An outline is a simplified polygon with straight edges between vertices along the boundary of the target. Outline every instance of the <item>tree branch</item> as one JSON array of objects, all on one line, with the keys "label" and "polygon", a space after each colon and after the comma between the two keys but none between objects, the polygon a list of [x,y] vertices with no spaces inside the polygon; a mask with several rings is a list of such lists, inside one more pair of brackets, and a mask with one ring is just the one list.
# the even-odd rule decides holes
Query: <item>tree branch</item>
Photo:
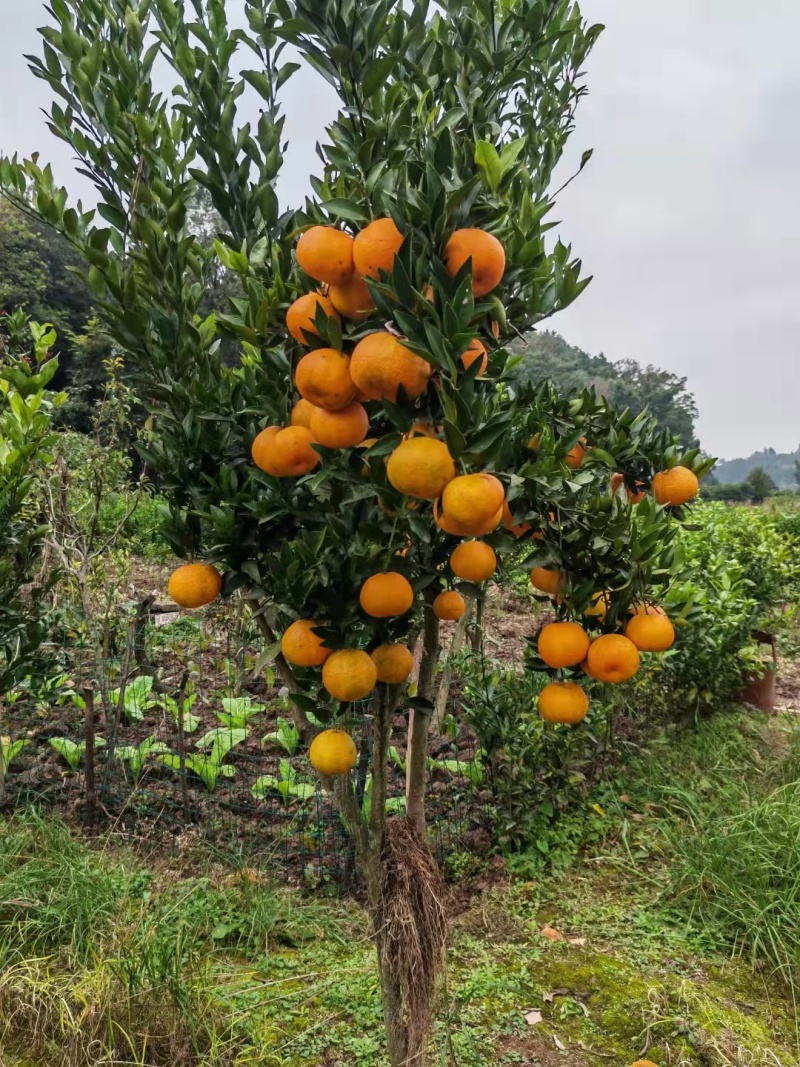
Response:
[{"label": "tree branch", "polygon": [[430,599],[426,597],[423,634],[423,651],[418,684],[418,696],[431,704],[430,710],[414,709],[409,721],[409,733],[407,753],[406,818],[420,834],[424,835],[426,827],[424,804],[427,773],[428,731],[435,692],[435,680],[440,648],[438,619],[433,611]]}]

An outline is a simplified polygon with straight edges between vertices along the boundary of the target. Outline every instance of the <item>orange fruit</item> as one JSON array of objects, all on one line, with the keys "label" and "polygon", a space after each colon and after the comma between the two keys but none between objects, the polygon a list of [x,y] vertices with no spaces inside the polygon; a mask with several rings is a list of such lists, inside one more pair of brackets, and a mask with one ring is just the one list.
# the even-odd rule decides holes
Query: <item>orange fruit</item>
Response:
[{"label": "orange fruit", "polygon": [[354,274],[353,248],[353,238],[348,234],[334,227],[317,225],[310,228],[301,235],[296,248],[297,261],[301,269],[308,275],[318,281],[340,286]]},{"label": "orange fruit", "polygon": [[345,731],[337,729],[329,729],[323,731],[314,738],[309,750],[309,759],[313,767],[321,774],[330,777],[349,773],[357,761],[357,751],[356,746],[350,734]]},{"label": "orange fruit", "polygon": [[380,218],[367,225],[356,237],[353,248],[355,268],[358,274],[378,280],[381,271],[388,273],[392,272],[395,256],[403,244],[403,236],[391,218]]},{"label": "orange fruit", "polygon": [[290,420],[291,425],[296,426],[303,426],[310,429],[311,417],[319,408],[302,398],[296,402],[292,409]]},{"label": "orange fruit", "polygon": [[687,468],[679,465],[669,470],[657,473],[653,479],[652,486],[656,502],[661,505],[679,506],[692,500],[696,497],[699,491],[699,482],[695,474]]},{"label": "orange fruit", "polygon": [[516,537],[521,537],[532,529],[531,523],[526,522],[515,524],[513,518],[509,505],[504,501],[502,511],[503,522],[506,528]]},{"label": "orange fruit", "polygon": [[633,504],[637,504],[643,500],[646,494],[643,482],[637,480],[635,483],[636,490],[632,491],[625,482],[624,474],[617,472],[612,475],[610,483],[611,496],[615,496],[621,487],[624,485],[626,494],[629,500]]},{"label": "orange fruit", "polygon": [[346,407],[336,411],[328,411],[322,408],[315,409],[311,417],[310,430],[315,440],[322,445],[329,448],[340,448],[355,447],[363,441],[369,430],[369,422],[367,413],[362,404],[354,400]]},{"label": "orange fruit", "polygon": [[536,567],[531,570],[530,575],[531,584],[538,590],[552,596],[556,596],[563,592],[566,581],[566,577],[563,572],[555,571],[540,567]]},{"label": "orange fruit", "polygon": [[479,339],[475,339],[471,343],[469,347],[461,356],[461,361],[464,368],[467,369],[475,362],[481,358],[481,364],[477,374],[478,377],[482,376],[485,372],[488,366],[488,355],[486,347]]},{"label": "orange fruit", "polygon": [[637,1060],[631,1067],[658,1067],[658,1065],[648,1060]]},{"label": "orange fruit", "polygon": [[573,725],[582,721],[587,714],[589,705],[587,694],[580,685],[570,682],[552,682],[543,688],[538,697],[538,706],[541,716],[546,722]]},{"label": "orange fruit", "polygon": [[327,316],[338,320],[339,316],[335,307],[329,298],[318,293],[307,293],[295,300],[289,308],[286,314],[286,325],[290,335],[303,345],[308,346],[308,342],[302,331],[318,336],[320,335],[314,324],[317,308],[321,307]]},{"label": "orange fruit", "polygon": [[640,665],[639,651],[636,646],[628,637],[618,634],[605,634],[598,637],[591,643],[587,657],[587,666],[592,677],[602,682],[620,683],[628,680],[636,674]]},{"label": "orange fruit", "polygon": [[202,607],[213,601],[221,593],[222,579],[218,570],[212,564],[196,562],[180,566],[171,574],[168,585],[168,593],[180,607],[191,609]]},{"label": "orange fruit", "polygon": [[331,650],[324,647],[322,640],[314,631],[318,624],[313,620],[297,620],[288,627],[281,638],[281,650],[284,657],[291,664],[302,667],[320,667],[331,654]]},{"label": "orange fruit", "polygon": [[486,295],[500,283],[505,270],[506,259],[503,247],[497,238],[483,230],[470,228],[456,230],[446,244],[443,256],[447,269],[451,276],[455,276],[468,260],[472,259],[472,280],[474,297],[480,297]]},{"label": "orange fruit", "polygon": [[504,486],[494,476],[482,473],[459,476],[449,481],[442,494],[442,509],[447,518],[460,525],[471,526],[483,524],[497,513],[498,509],[502,510],[505,494]]},{"label": "orange fruit", "polygon": [[629,610],[630,613],[636,615],[655,615],[666,616],[667,614],[664,608],[659,605],[653,604],[645,604],[641,603],[634,606],[632,605]]},{"label": "orange fruit", "polygon": [[538,645],[539,654],[547,665],[554,668],[560,668],[577,665],[586,657],[590,644],[589,634],[576,622],[557,622],[546,625],[539,634]]},{"label": "orange fruit", "polygon": [[502,520],[503,515],[502,506],[491,518],[480,523],[464,524],[458,523],[439,509],[439,501],[435,500],[433,512],[436,523],[443,531],[451,535],[461,537],[477,537],[484,536],[494,531]]},{"label": "orange fruit", "polygon": [[607,614],[608,606],[607,594],[601,591],[593,594],[592,603],[584,610],[584,615],[588,617],[595,617],[603,620]]},{"label": "orange fruit", "polygon": [[664,615],[652,613],[634,615],[627,624],[625,634],[636,646],[640,651],[649,652],[664,652],[673,645],[675,638],[675,632],[672,622]]},{"label": "orange fruit", "polygon": [[497,565],[496,554],[490,545],[480,541],[469,541],[461,544],[452,553],[450,559],[450,567],[456,576],[465,580],[478,583],[488,580],[495,572]]},{"label": "orange fruit", "polygon": [[585,439],[581,439],[581,441],[574,446],[566,456],[566,464],[572,469],[577,469],[582,465],[585,454]]},{"label": "orange fruit", "polygon": [[372,659],[366,652],[359,650],[340,650],[332,653],[325,662],[322,669],[322,679],[324,688],[336,699],[347,702],[361,700],[372,691],[377,681],[377,669]]},{"label": "orange fruit", "polygon": [[406,681],[412,672],[414,664],[413,654],[404,644],[382,644],[371,653],[371,657],[376,667],[378,681],[385,684],[400,684]]},{"label": "orange fruit", "polygon": [[273,432],[276,428],[270,427],[260,433],[253,443],[251,452],[254,463],[263,471],[275,477],[295,477],[308,473],[320,463],[320,456],[312,447],[314,439],[310,430],[304,426],[295,425]]},{"label": "orange fruit", "polygon": [[357,387],[364,395],[373,400],[387,399],[396,402],[400,385],[409,399],[416,399],[426,390],[432,369],[429,363],[406,348],[391,334],[385,330],[367,335],[355,348],[351,359],[350,372]]},{"label": "orange fruit", "polygon": [[275,437],[283,428],[279,426],[269,426],[260,432],[255,438],[251,447],[251,457],[256,466],[263,470],[267,471],[267,466],[271,443]]},{"label": "orange fruit", "polygon": [[537,450],[541,444],[541,440],[542,436],[541,432],[536,432],[530,439],[527,445],[527,448],[533,450]]},{"label": "orange fruit", "polygon": [[402,441],[391,454],[387,466],[387,475],[392,486],[401,493],[417,498],[435,500],[441,495],[445,487],[456,475],[456,468],[446,444],[441,441],[422,436]]},{"label": "orange fruit", "polygon": [[462,617],[466,609],[466,604],[463,597],[457,591],[443,591],[433,600],[433,609],[436,616],[441,620],[457,620]]},{"label": "orange fruit", "polygon": [[350,373],[350,358],[338,350],[327,348],[322,348],[310,352],[301,359],[296,368],[295,380],[297,388],[302,397],[316,406],[332,411],[339,410],[347,406],[355,398],[356,388]]},{"label": "orange fruit", "polygon": [[329,290],[330,301],[337,312],[346,318],[354,320],[360,320],[367,317],[375,308],[374,302],[367,286],[363,279],[356,275],[341,285],[332,285]]},{"label": "orange fruit", "polygon": [[376,618],[387,618],[405,614],[412,606],[414,599],[414,593],[411,585],[403,575],[395,572],[383,572],[371,576],[362,585],[359,598],[362,609],[369,615]]}]

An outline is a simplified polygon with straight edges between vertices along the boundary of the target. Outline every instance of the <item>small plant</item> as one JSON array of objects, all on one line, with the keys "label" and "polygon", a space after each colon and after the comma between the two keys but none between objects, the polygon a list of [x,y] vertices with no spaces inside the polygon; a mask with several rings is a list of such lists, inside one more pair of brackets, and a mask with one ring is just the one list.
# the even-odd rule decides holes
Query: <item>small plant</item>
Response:
[{"label": "small plant", "polygon": [[[372,785],[373,787],[372,774],[367,776],[365,784],[362,808],[362,814],[365,822],[369,823],[372,801]],[[385,804],[385,810],[387,814],[401,815],[405,813],[406,807],[406,798],[403,794],[402,796],[388,797]]]},{"label": "small plant", "polygon": [[273,741],[284,749],[290,757],[297,753],[300,743],[301,738],[297,727],[293,721],[279,717],[277,721],[277,726],[276,730],[269,733],[263,738],[264,742]]},{"label": "small plant", "polygon": [[[156,706],[157,702],[149,698],[154,684],[154,679],[150,676],[139,676],[128,682],[124,690],[122,708],[123,717],[127,723],[142,721],[146,711]],[[109,697],[112,707],[116,708],[119,704],[121,688],[109,691]]]},{"label": "small plant", "polygon": [[250,719],[265,710],[265,705],[253,703],[248,693],[241,696],[221,698],[225,712],[217,712],[217,718],[226,726],[232,729],[241,729],[246,727]]},{"label": "small plant", "polygon": [[0,759],[2,762],[2,774],[6,774],[12,761],[29,743],[27,740],[23,739],[12,740],[9,736],[2,736],[0,739]]},{"label": "small plant", "polygon": [[[217,728],[208,732],[195,743],[199,753],[187,754],[184,761],[186,769],[201,779],[209,792],[214,792],[220,776],[235,777],[235,767],[228,765],[224,765],[222,761],[231,749],[247,738],[249,732],[245,729],[229,729]],[[181,770],[181,760],[178,754],[170,752],[159,756],[160,762],[176,771]]]},{"label": "small plant", "polygon": [[482,760],[483,753],[479,751],[473,761],[464,761],[457,759],[449,759],[439,760],[429,757],[427,762],[429,770],[441,769],[452,775],[466,777],[472,785],[476,786],[482,783],[484,775]]},{"label": "small plant", "polygon": [[170,750],[168,746],[154,737],[148,737],[137,746],[129,745],[118,748],[115,754],[118,759],[128,763],[135,782],[138,782],[148,757],[154,755],[168,754]]},{"label": "small plant", "polygon": [[391,746],[388,750],[388,755],[391,761],[401,774],[406,774],[407,764],[406,760],[402,759],[396,746]]},{"label": "small plant", "polygon": [[[62,757],[73,772],[77,771],[86,750],[86,741],[75,742],[67,738],[51,738],[49,743]],[[105,747],[106,741],[102,738],[98,737],[93,741],[96,748]]]},{"label": "small plant", "polygon": [[251,790],[252,795],[257,799],[264,799],[269,792],[274,791],[280,794],[287,805],[291,799],[304,801],[316,795],[316,788],[312,783],[299,781],[297,773],[290,763],[288,759],[281,759],[279,766],[279,776],[263,775],[258,778]]},{"label": "small plant", "polygon": [[[197,699],[197,693],[188,689],[183,698],[183,730],[185,734],[194,733],[199,727],[202,721],[199,717],[193,714],[191,710]],[[177,725],[180,718],[180,710],[178,701],[172,697],[167,695],[162,698],[162,702],[165,709],[172,717]]]}]

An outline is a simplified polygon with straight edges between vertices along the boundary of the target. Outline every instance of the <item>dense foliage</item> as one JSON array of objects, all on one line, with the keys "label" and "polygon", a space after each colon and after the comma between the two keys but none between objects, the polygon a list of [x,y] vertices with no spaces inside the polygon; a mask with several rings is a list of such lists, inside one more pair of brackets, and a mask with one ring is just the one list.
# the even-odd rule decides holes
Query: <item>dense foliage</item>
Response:
[{"label": "dense foliage", "polygon": [[36,476],[50,458],[49,453],[55,441],[52,425],[53,412],[64,400],[64,395],[48,392],[48,386],[57,372],[58,360],[50,355],[56,338],[54,331],[28,320],[22,311],[0,318],[0,698],[30,669],[32,661],[38,654],[45,634],[41,599],[51,575],[40,581],[37,566],[44,532],[36,492]]}]

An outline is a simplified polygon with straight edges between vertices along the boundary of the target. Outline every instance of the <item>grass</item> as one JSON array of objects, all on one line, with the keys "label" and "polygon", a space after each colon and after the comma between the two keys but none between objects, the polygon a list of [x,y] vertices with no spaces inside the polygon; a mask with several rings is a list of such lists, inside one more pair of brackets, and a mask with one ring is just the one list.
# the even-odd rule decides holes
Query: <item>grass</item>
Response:
[{"label": "grass", "polygon": [[[433,1042],[432,1067],[556,1067],[627,1067],[640,1056],[671,1067],[788,1067],[799,1064],[794,1003],[788,979],[797,963],[798,814],[797,757],[778,722],[733,713],[658,740],[601,787],[566,837],[571,855],[582,818],[589,829],[583,857],[565,870],[543,876],[540,858],[515,860],[516,876],[481,892],[454,921],[445,983]],[[0,836],[0,1062],[9,1067],[88,1067],[99,1064],[168,1067],[380,1067],[384,1063],[378,981],[365,916],[356,906],[273,889],[259,872],[209,856],[139,858],[112,841],[91,849],[60,823],[27,811],[4,822]],[[563,936],[553,944],[540,933],[546,922]],[[489,865],[478,877],[495,884]],[[542,1021],[525,1021],[533,1010]]]}]

